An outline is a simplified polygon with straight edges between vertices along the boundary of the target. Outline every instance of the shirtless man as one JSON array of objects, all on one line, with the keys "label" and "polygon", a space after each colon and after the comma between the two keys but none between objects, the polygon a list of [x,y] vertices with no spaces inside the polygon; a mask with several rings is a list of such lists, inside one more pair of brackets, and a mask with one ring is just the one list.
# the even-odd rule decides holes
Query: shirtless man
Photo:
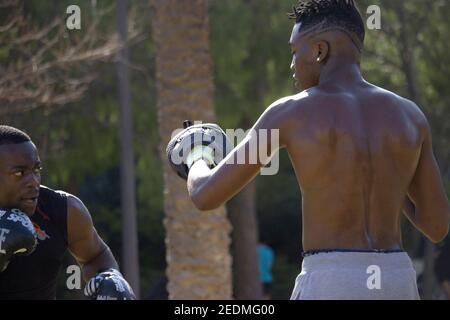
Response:
[{"label": "shirtless man", "polygon": [[[303,238],[304,258],[301,272],[297,278],[291,299],[419,299],[415,275],[410,258],[402,248],[400,223],[403,213],[415,227],[433,242],[440,242],[448,233],[450,210],[449,202],[445,194],[438,167],[432,151],[430,128],[424,114],[413,102],[365,81],[361,75],[360,62],[365,33],[362,19],[352,0],[317,0],[300,2],[291,15],[296,21],[289,41],[293,57],[291,66],[299,93],[276,101],[261,115],[246,138],[219,163],[210,154],[216,147],[212,142],[209,147],[194,148],[184,166],[189,194],[195,205],[201,210],[211,210],[229,200],[257,175],[270,158],[258,158],[258,163],[237,164],[237,157],[240,152],[250,153],[255,140],[259,148],[267,146],[270,156],[280,148],[287,148],[303,196]],[[169,156],[174,144],[182,144],[188,141],[198,145],[199,141],[191,138],[196,131],[208,137],[205,127],[194,126],[186,129],[169,144]],[[260,129],[279,129],[279,144],[261,143]]]}]

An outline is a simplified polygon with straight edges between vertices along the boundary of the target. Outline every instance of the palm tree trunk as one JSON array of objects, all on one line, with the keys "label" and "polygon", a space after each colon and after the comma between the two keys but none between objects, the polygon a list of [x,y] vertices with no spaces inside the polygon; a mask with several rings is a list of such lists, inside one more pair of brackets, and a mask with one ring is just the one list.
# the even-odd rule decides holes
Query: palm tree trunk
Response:
[{"label": "palm tree trunk", "polygon": [[171,169],[166,159],[165,149],[173,131],[182,126],[182,120],[189,119],[195,121],[211,122],[215,120],[213,101],[213,85],[209,49],[208,0],[179,1],[171,0],[150,0],[152,7],[152,29],[156,52],[156,78],[157,82],[159,131],[161,136],[160,155],[163,162],[165,193],[164,205],[166,214],[165,222],[166,236],[168,290],[170,299],[230,299],[232,294],[231,277],[231,258],[229,251],[231,226],[227,219],[224,207],[208,212],[200,212],[194,207],[187,194],[186,182],[179,178]]}]

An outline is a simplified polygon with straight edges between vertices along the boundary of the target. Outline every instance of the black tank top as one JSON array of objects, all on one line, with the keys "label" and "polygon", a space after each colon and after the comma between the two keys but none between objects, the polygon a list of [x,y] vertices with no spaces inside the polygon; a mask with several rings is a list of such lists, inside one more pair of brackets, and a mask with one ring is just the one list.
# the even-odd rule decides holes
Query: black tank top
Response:
[{"label": "black tank top", "polygon": [[31,255],[23,257],[13,257],[6,270],[0,273],[0,299],[56,299],[56,294],[57,278],[63,262],[63,258],[67,249],[67,194],[59,191],[55,191],[41,185],[37,208],[31,219],[37,232],[38,238],[38,244],[35,251]]}]

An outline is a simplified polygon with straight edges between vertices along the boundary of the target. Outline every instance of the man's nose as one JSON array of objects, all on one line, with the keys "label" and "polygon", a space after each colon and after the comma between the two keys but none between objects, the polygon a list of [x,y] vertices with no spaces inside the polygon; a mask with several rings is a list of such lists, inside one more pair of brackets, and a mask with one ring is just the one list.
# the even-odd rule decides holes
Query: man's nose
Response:
[{"label": "man's nose", "polygon": [[33,171],[29,176],[27,180],[27,185],[25,186],[30,187],[37,188],[40,186],[41,178],[40,174],[35,174]]},{"label": "man's nose", "polygon": [[295,69],[295,57],[293,57],[291,63],[290,68],[293,72]]}]

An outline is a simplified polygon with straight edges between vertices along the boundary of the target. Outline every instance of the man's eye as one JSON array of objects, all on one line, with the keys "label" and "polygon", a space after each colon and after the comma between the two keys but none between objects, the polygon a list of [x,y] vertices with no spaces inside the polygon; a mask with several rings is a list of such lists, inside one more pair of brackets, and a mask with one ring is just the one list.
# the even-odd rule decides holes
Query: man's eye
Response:
[{"label": "man's eye", "polygon": [[14,172],[14,175],[17,177],[22,177],[24,173],[24,172],[25,171],[22,170]]},{"label": "man's eye", "polygon": [[40,174],[43,168],[44,167],[40,166],[34,169],[34,173],[39,174]]}]

